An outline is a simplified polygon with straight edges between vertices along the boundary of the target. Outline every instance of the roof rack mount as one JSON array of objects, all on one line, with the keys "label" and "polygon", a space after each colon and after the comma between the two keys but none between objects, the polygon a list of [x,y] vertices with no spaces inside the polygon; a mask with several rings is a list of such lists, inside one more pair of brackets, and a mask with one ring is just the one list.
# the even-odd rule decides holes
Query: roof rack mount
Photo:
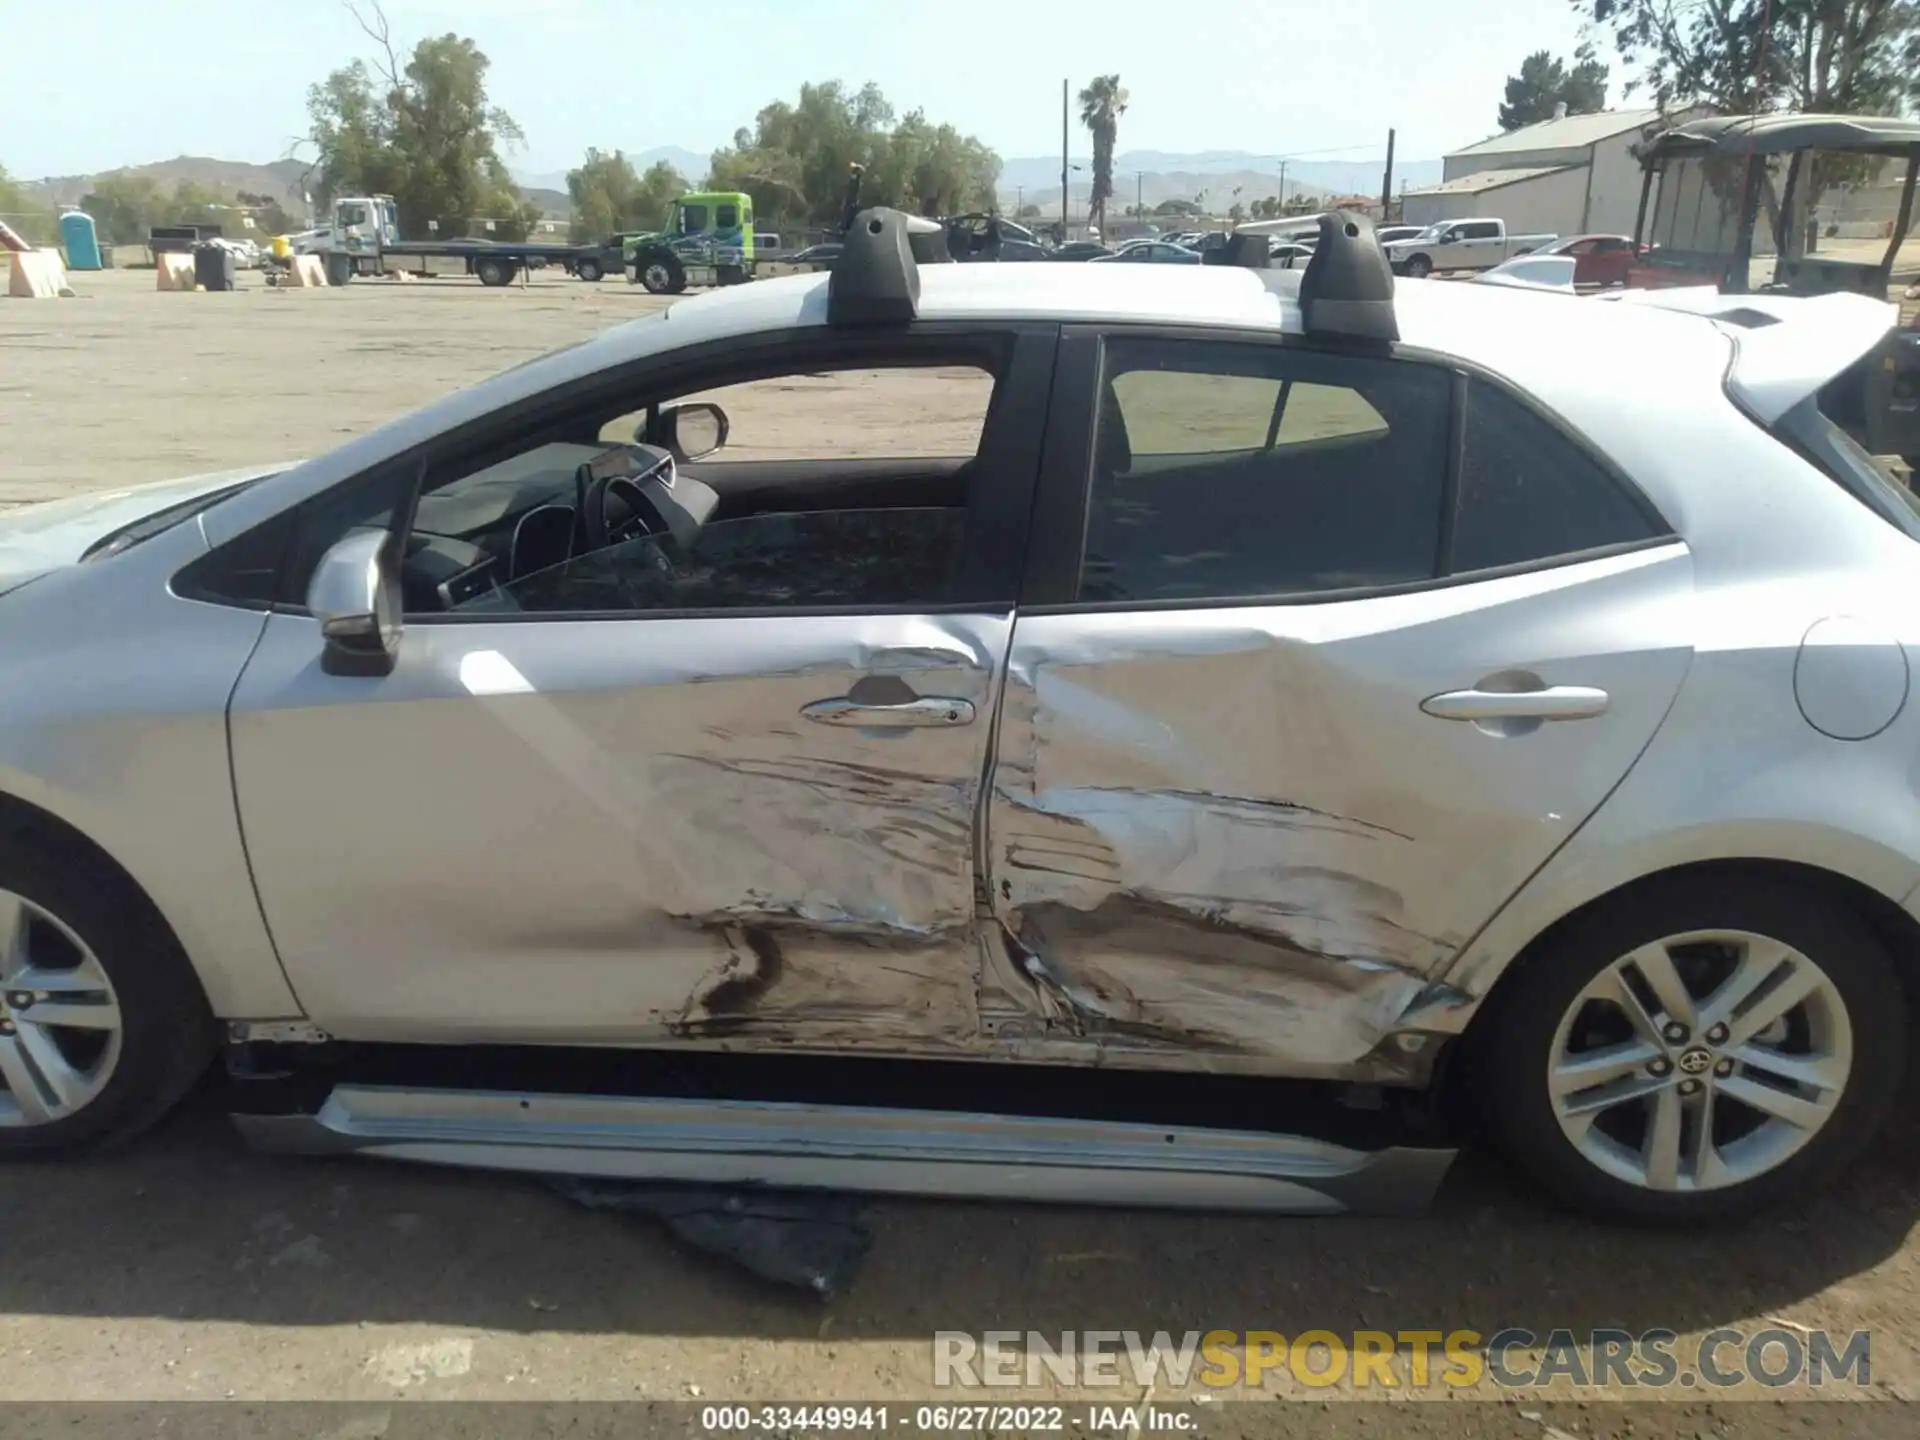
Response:
[{"label": "roof rack mount", "polygon": [[828,323],[836,326],[907,324],[917,317],[920,292],[919,265],[951,262],[943,228],[935,222],[886,207],[872,207],[855,215],[844,237],[842,249],[831,265],[828,287]]},{"label": "roof rack mount", "polygon": [[1304,330],[1308,335],[1390,343],[1400,339],[1394,307],[1394,275],[1369,218],[1357,212],[1329,212],[1320,217],[1318,242],[1301,278],[1299,294]]}]

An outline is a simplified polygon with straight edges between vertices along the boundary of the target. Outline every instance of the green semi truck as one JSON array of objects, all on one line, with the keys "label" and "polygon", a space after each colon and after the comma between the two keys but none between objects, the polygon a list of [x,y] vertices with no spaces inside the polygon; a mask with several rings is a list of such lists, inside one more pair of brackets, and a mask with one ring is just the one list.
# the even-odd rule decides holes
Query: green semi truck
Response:
[{"label": "green semi truck", "polygon": [[624,237],[624,265],[631,282],[642,284],[651,293],[678,294],[691,285],[715,286],[741,283],[752,278],[756,262],[752,198],[741,192],[704,191],[687,193],[674,201],[665,230]]},{"label": "green semi truck", "polygon": [[[743,192],[701,191],[687,193],[674,202],[664,231],[614,237],[623,245],[624,267],[631,282],[640,284],[653,293],[678,294],[691,285],[720,286],[752,280],[763,258],[756,254],[752,198]],[[858,209],[863,167],[857,163],[849,165],[848,184],[837,232],[844,235]]]}]

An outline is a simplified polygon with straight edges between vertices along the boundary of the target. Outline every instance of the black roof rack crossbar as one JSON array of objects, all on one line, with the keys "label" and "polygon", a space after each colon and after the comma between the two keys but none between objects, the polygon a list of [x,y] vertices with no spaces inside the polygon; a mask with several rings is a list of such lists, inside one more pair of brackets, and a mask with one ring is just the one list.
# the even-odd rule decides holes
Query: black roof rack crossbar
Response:
[{"label": "black roof rack crossbar", "polygon": [[919,265],[951,261],[943,228],[934,221],[912,217],[896,209],[877,207],[858,212],[847,230],[840,253],[832,261],[828,286],[828,322],[832,325],[906,324],[917,317],[920,290]]},{"label": "black roof rack crossbar", "polygon": [[1299,294],[1304,330],[1307,335],[1392,343],[1399,338],[1394,306],[1394,275],[1369,218],[1357,212],[1330,212],[1319,217],[1319,240],[1301,278]]}]

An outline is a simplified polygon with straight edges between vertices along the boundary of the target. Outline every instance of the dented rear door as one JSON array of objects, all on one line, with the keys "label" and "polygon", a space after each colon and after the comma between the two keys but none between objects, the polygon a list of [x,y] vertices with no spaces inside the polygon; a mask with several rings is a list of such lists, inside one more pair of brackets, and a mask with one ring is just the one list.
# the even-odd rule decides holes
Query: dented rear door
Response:
[{"label": "dented rear door", "polygon": [[1082,1036],[1115,1050],[1174,1052],[1295,1074],[1352,1074],[1447,961],[1602,802],[1658,729],[1691,655],[1677,618],[1690,587],[1690,556],[1640,498],[1552,422],[1504,391],[1476,401],[1465,378],[1423,362],[1319,353],[1269,340],[1134,334],[1067,334],[1025,597],[1013,636],[986,827],[990,897],[1017,979],[997,999],[1056,1038]]}]

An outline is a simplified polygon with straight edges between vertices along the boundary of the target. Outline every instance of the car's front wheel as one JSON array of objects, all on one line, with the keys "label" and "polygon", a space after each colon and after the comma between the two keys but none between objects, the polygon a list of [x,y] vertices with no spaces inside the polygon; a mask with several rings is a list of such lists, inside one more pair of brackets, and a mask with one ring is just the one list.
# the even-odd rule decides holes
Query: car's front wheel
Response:
[{"label": "car's front wheel", "polygon": [[203,1071],[214,1048],[215,1025],[189,966],[153,912],[122,876],[110,872],[94,858],[37,837],[0,840],[0,1152],[73,1150],[139,1133],[171,1108]]},{"label": "car's front wheel", "polygon": [[1431,274],[1433,267],[1431,259],[1425,255],[1415,255],[1405,262],[1403,273],[1410,278],[1425,278]]},{"label": "car's front wheel", "polygon": [[1729,1218],[1775,1204],[1831,1178],[1868,1143],[1888,1112],[1905,1072],[1906,996],[1887,947],[1845,904],[1816,887],[1781,882],[1755,873],[1649,883],[1574,919],[1502,986],[1472,1034],[1469,1061],[1478,1106],[1498,1149],[1564,1203],[1612,1218],[1681,1222]]}]

